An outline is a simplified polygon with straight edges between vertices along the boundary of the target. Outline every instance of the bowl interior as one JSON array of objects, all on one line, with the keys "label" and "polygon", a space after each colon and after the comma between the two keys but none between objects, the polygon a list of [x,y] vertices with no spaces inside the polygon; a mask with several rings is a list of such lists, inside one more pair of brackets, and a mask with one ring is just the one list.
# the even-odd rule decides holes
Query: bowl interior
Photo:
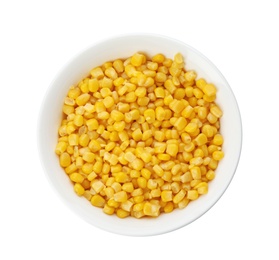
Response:
[{"label": "bowl interior", "polygon": [[[39,152],[44,170],[51,183],[70,208],[89,223],[102,229],[115,233],[134,236],[155,235],[171,231],[190,223],[206,212],[222,195],[230,183],[236,169],[240,155],[242,132],[240,115],[237,103],[230,87],[225,79],[219,71],[207,58],[191,47],[181,42],[163,36],[153,35],[129,35],[114,38],[96,44],[82,52],[65,65],[63,69],[59,72],[49,88],[42,105],[38,126],[38,142]],[[54,152],[57,140],[57,131],[61,121],[63,100],[70,86],[75,84],[89,74],[90,69],[107,61],[132,56],[137,50],[151,56],[158,53],[162,53],[171,59],[178,51],[185,57],[186,69],[193,69],[198,73],[198,78],[203,77],[209,82],[214,83],[218,90],[216,101],[223,111],[224,115],[221,119],[221,132],[224,137],[223,149],[225,154],[216,171],[216,178],[209,185],[209,192],[190,204],[184,210],[175,210],[169,214],[161,214],[158,218],[138,219],[131,218],[121,219],[115,216],[109,216],[103,213],[101,209],[93,207],[85,198],[76,196],[68,177],[60,167],[58,159]]]}]

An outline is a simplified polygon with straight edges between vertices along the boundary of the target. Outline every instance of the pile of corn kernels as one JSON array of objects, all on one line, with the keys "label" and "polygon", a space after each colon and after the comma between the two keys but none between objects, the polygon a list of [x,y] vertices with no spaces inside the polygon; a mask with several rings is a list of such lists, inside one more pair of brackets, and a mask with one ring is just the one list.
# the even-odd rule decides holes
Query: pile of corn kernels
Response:
[{"label": "pile of corn kernels", "polygon": [[89,76],[81,80],[77,86],[70,87],[63,106],[64,117],[58,131],[59,137],[55,152],[59,157],[61,165],[72,182],[75,192],[80,196],[84,196],[94,206],[102,208],[103,212],[110,215],[115,214],[122,219],[128,216],[139,218],[146,216],[156,217],[163,213],[169,213],[177,208],[181,209],[208,192],[208,182],[214,179],[218,163],[224,156],[222,149],[223,139],[220,133],[220,118],[223,112],[215,102],[216,96],[216,87],[202,78],[198,79],[194,70],[186,70],[183,56],[178,52],[173,59],[167,58],[163,54],[158,54],[149,59],[144,53],[135,53],[132,57],[108,62],[91,70]]}]

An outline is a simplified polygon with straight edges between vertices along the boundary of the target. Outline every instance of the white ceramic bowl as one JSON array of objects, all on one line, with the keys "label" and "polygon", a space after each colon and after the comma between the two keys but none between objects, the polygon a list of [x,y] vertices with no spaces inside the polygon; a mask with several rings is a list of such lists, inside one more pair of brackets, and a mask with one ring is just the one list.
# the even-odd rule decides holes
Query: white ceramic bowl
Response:
[{"label": "white ceramic bowl", "polygon": [[[61,69],[51,84],[43,101],[38,122],[38,147],[41,160],[44,170],[50,182],[69,207],[82,218],[92,225],[110,232],[133,236],[142,236],[155,235],[169,232],[187,225],[201,216],[217,202],[227,188],[233,177],[240,157],[242,138],[242,130],[240,114],[236,100],[230,86],[220,72],[209,60],[196,50],[182,42],[160,35],[141,34],[139,35],[128,35],[112,38],[95,44],[77,55]],[[130,56],[139,50],[149,55],[153,55],[157,53],[162,53],[171,58],[179,51],[186,59],[186,69],[195,69],[199,78],[204,77],[207,81],[215,84],[218,89],[216,101],[220,106],[224,114],[221,120],[221,132],[224,137],[223,150],[225,154],[216,171],[216,178],[209,185],[209,192],[190,204],[183,210],[178,209],[169,214],[162,214],[157,218],[149,218],[137,219],[130,217],[122,219],[104,214],[100,208],[93,207],[85,198],[77,196],[73,190],[73,186],[70,182],[68,177],[60,167],[58,158],[54,152],[57,141],[57,132],[61,121],[63,100],[70,86],[76,84],[81,79],[88,75],[90,69],[107,61]]]}]

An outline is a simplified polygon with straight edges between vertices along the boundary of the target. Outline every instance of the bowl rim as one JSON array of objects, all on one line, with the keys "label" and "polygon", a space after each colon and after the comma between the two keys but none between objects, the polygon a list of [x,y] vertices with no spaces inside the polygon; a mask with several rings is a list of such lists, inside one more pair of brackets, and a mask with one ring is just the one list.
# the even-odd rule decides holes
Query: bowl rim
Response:
[{"label": "bowl rim", "polygon": [[[240,160],[242,148],[243,136],[243,131],[241,115],[237,100],[230,86],[225,78],[221,72],[206,56],[196,49],[182,41],[164,35],[152,33],[130,33],[126,34],[122,34],[109,37],[97,41],[80,51],[65,63],[58,71],[49,85],[47,89],[44,94],[39,111],[38,115],[37,126],[37,148],[40,160],[43,170],[44,174],[47,178],[50,183],[52,188],[58,195],[71,211],[87,222],[89,222],[85,217],[78,213],[74,207],[67,201],[53,184],[53,180],[51,179],[47,169],[45,166],[45,159],[42,151],[43,149],[41,141],[42,140],[41,131],[40,131],[43,124],[42,121],[42,116],[45,109],[45,105],[49,95],[53,90],[52,86],[53,86],[59,77],[62,72],[67,69],[69,65],[73,63],[79,56],[93,48],[109,41],[113,41],[117,39],[131,37],[151,37],[165,39],[165,40],[178,43],[184,46],[191,51],[195,53],[207,62],[218,74],[226,84],[227,88],[234,103],[237,111],[237,115],[239,126],[240,135],[239,137],[238,156],[235,162],[233,172],[226,186],[222,187],[222,193],[220,193],[219,197],[206,207],[203,212],[190,221],[184,224],[178,225],[174,228],[169,228],[165,227],[160,231],[158,230],[155,232],[151,230],[151,232],[146,231],[138,233],[134,233],[127,230],[119,231],[114,230],[98,225],[93,225],[96,227],[109,232],[122,235],[133,236],[149,236],[158,235],[170,232],[181,228],[188,225],[202,216],[217,203],[227,189],[231,182],[234,176]],[[92,222],[88,223],[92,225]]]}]

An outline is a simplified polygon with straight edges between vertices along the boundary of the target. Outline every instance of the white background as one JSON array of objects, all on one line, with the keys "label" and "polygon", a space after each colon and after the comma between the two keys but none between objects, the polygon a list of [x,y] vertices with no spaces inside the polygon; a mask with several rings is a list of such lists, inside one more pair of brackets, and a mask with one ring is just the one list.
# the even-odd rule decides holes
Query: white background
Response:
[{"label": "white background", "polygon": [[[8,1],[0,0],[0,154],[0,203],[1,207],[0,224],[0,259],[94,259],[98,257],[105,259],[244,259],[278,259],[279,210],[278,123],[279,42],[278,38],[279,12],[277,1],[244,1],[159,0],[75,1]],[[48,182],[40,164],[37,152],[36,134],[38,113],[44,95],[53,78],[62,66],[77,53],[97,41],[116,35],[136,32],[158,33],[181,40],[197,49],[210,59],[222,72],[235,94],[241,111],[244,135],[241,159],[233,181],[219,202],[203,216],[186,227],[167,234],[150,237],[127,237],[106,232],[89,225],[70,211],[57,196]]]}]

